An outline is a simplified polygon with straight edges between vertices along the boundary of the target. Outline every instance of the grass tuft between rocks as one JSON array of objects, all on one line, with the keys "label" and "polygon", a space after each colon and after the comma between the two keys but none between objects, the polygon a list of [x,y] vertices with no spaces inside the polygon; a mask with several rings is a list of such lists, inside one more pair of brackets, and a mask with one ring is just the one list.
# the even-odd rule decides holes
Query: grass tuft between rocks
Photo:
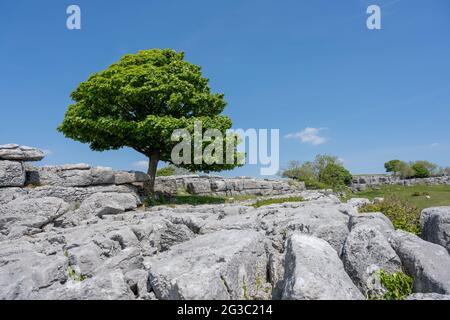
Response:
[{"label": "grass tuft between rocks", "polygon": [[301,202],[305,201],[304,198],[300,197],[286,197],[284,198],[273,198],[257,200],[253,205],[253,207],[257,208],[273,204],[277,204],[289,202]]},{"label": "grass tuft between rocks", "polygon": [[407,275],[402,272],[398,272],[389,274],[384,270],[382,268],[379,272],[380,281],[383,286],[386,290],[385,295],[377,296],[373,296],[369,298],[372,300],[403,300],[412,293],[413,289],[413,279]]}]

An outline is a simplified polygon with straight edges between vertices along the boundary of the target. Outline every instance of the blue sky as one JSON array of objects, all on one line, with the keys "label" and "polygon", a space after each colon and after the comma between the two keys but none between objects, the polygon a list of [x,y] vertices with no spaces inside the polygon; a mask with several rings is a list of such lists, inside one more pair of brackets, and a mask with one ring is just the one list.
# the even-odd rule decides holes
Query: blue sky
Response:
[{"label": "blue sky", "polygon": [[[290,159],[309,160],[319,153],[333,154],[343,159],[346,166],[354,173],[382,173],[384,161],[395,158],[410,160],[426,159],[446,166],[450,166],[450,2],[446,0],[342,0],[338,1],[316,0],[248,0],[192,1],[150,0],[108,1],[104,0],[40,1],[15,1],[0,3],[0,144],[13,142],[42,148],[50,152],[42,164],[85,163],[108,166],[118,169],[140,169],[135,165],[145,157],[129,149],[100,153],[91,151],[88,146],[66,138],[56,130],[70,101],[70,92],[91,74],[102,70],[125,54],[151,48],[171,48],[185,51],[187,60],[203,67],[204,74],[211,80],[212,91],[225,93],[228,106],[225,113],[233,119],[235,128],[280,128],[280,164],[285,165]],[[79,5],[82,12],[82,29],[71,31],[66,28],[66,8],[71,4]],[[378,4],[382,11],[382,30],[367,30],[366,25],[368,4]],[[259,167],[249,165],[224,174],[229,175],[259,175]]]}]

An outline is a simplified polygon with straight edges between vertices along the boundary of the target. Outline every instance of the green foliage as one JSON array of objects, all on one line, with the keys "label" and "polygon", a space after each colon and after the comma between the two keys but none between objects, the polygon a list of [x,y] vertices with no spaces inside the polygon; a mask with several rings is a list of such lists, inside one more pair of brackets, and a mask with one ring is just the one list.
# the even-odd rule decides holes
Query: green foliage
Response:
[{"label": "green foliage", "polygon": [[159,176],[173,176],[175,172],[175,167],[171,166],[167,166],[167,167],[162,168],[158,170],[157,171],[156,175]]},{"label": "green foliage", "polygon": [[68,277],[73,280],[79,282],[83,281],[87,279],[87,276],[81,274],[77,272],[76,271],[72,266],[69,266],[68,269]]},{"label": "green foliage", "polygon": [[144,202],[145,206],[149,207],[163,205],[185,205],[183,204],[192,205],[217,204],[222,204],[227,202],[227,198],[223,197],[209,196],[187,195],[179,195],[173,196],[158,194],[154,194],[147,197]]},{"label": "green foliage", "polygon": [[[184,53],[168,49],[154,49],[141,51],[136,54],[127,54],[118,62],[113,64],[106,70],[93,75],[86,81],[81,83],[71,96],[75,104],[70,105],[58,130],[67,137],[85,143],[89,143],[92,150],[101,151],[129,147],[151,158],[150,177],[154,181],[157,162],[161,160],[171,163],[171,151],[178,142],[170,139],[175,129],[185,129],[193,135],[195,122],[201,121],[203,132],[213,128],[219,130],[224,136],[224,146],[229,140],[234,146],[237,138],[226,134],[226,130],[231,128],[232,124],[230,118],[221,114],[226,105],[223,94],[212,93],[209,84],[209,80],[202,76],[201,68],[184,60]],[[192,159],[191,164],[179,165],[190,170],[211,171],[233,169],[238,164],[208,164],[204,162],[196,165]],[[204,147],[213,142],[204,142]]]},{"label": "green foliage", "polygon": [[414,177],[417,178],[427,178],[431,176],[431,173],[423,163],[422,163],[417,162],[412,165],[412,169],[414,170]]},{"label": "green foliage", "polygon": [[386,293],[381,297],[385,300],[403,300],[412,293],[413,285],[413,279],[407,275],[402,272],[398,272],[389,274],[384,270],[382,268],[379,272],[380,281],[382,285],[387,289]]},{"label": "green foliage", "polygon": [[349,171],[345,169],[337,157],[328,155],[317,155],[314,161],[310,162],[301,163],[297,161],[291,161],[289,164],[287,169],[282,171],[281,176],[305,182],[306,187],[309,189],[328,189],[326,188],[340,189],[351,184],[352,180],[352,176]]},{"label": "green foliage", "polygon": [[359,212],[363,213],[374,212],[381,212],[389,218],[393,224],[395,228],[407,231],[415,234],[420,236],[421,231],[420,224],[419,220],[421,211],[417,207],[410,204],[406,201],[398,197],[390,195],[384,198],[384,201],[378,203],[372,204],[366,204],[359,208]]},{"label": "green foliage", "polygon": [[301,197],[286,197],[284,198],[273,198],[258,200],[253,205],[253,207],[258,208],[262,206],[266,206],[267,205],[284,203],[289,202],[301,202],[305,200]]},{"label": "green foliage", "polygon": [[325,166],[319,173],[319,181],[334,188],[342,186],[349,186],[352,181],[352,176],[350,172],[342,166],[334,163],[330,163]]},{"label": "green foliage", "polygon": [[386,170],[386,172],[391,172],[395,174],[399,172],[399,169],[402,163],[402,161],[400,160],[390,160],[384,164],[384,166]]},{"label": "green foliage", "polygon": [[445,172],[437,165],[428,161],[424,161],[424,160],[408,163],[398,160],[392,160],[385,163],[385,167],[387,172],[391,172],[403,178],[426,178],[435,175],[440,175]]}]

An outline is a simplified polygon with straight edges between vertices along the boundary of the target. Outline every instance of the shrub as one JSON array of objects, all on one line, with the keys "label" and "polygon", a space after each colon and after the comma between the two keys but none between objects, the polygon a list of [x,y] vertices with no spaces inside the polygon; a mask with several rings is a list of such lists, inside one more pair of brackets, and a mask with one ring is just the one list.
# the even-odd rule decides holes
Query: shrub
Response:
[{"label": "shrub", "polygon": [[364,205],[359,208],[359,212],[381,212],[389,218],[392,222],[395,228],[407,231],[420,236],[420,209],[395,196],[388,196],[381,202],[374,204],[370,204]]},{"label": "shrub", "polygon": [[156,175],[159,176],[170,176],[174,175],[175,171],[175,168],[171,166],[166,166],[168,167],[164,167],[158,170],[157,171]]},{"label": "shrub", "polygon": [[[402,272],[398,272],[389,274],[384,270],[382,268],[379,272],[380,282],[386,288],[386,292],[381,298],[385,300],[403,300],[412,293],[413,285],[413,279],[407,275]],[[375,299],[381,297],[374,297]]]},{"label": "shrub", "polygon": [[307,188],[312,189],[322,189],[331,188],[338,189],[342,187],[350,185],[352,180],[352,176],[349,171],[345,169],[337,157],[326,155],[317,155],[313,162],[306,162],[302,164],[297,161],[290,161],[288,168],[281,173],[282,176],[301,181],[304,181]]},{"label": "shrub", "polygon": [[352,177],[351,173],[342,166],[334,163],[330,163],[322,169],[319,175],[319,181],[327,185],[334,187],[345,186],[349,186],[352,181]]},{"label": "shrub", "polygon": [[431,174],[429,170],[423,163],[417,162],[412,165],[412,169],[414,170],[414,177],[417,178],[427,178],[431,176]]},{"label": "shrub", "polygon": [[386,172],[391,172],[395,174],[397,174],[398,173],[401,166],[402,162],[401,160],[390,160],[384,164],[384,166],[386,170]]}]

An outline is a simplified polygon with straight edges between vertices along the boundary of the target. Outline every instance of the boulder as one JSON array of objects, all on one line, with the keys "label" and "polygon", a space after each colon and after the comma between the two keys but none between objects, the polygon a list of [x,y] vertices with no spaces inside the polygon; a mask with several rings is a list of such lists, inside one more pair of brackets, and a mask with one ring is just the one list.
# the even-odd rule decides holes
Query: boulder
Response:
[{"label": "boulder", "polygon": [[97,193],[92,195],[83,201],[79,209],[82,213],[88,216],[96,216],[101,217],[107,215],[122,213],[126,211],[132,210],[137,208],[138,203],[136,197],[131,194],[123,193]]},{"label": "boulder", "polygon": [[25,183],[25,179],[26,175],[22,162],[12,161],[4,161],[0,160],[0,188],[7,187],[23,187]]},{"label": "boulder", "polygon": [[9,144],[5,145],[0,145],[0,160],[26,161],[39,161],[43,159],[45,155],[44,152],[38,149],[25,146],[20,146],[16,144]]},{"label": "boulder", "polygon": [[391,234],[389,241],[395,251],[400,258],[407,274],[413,277],[414,281],[414,292],[418,292],[427,293],[432,292],[444,294],[450,294],[450,256],[444,247],[425,241],[410,233],[398,230]]},{"label": "boulder", "polygon": [[429,208],[422,211],[420,221],[422,229],[422,237],[426,240],[440,245],[446,248],[450,253],[450,207],[435,207],[433,208]]},{"label": "boulder", "polygon": [[345,271],[342,262],[339,258],[337,252],[325,241],[308,235],[298,234],[294,234],[288,239],[285,260],[285,265],[284,286],[282,295],[282,299],[293,300],[359,300],[364,298]]},{"label": "boulder", "polygon": [[347,238],[343,248],[342,259],[347,273],[363,294],[368,297],[373,296],[378,296],[384,294],[384,290],[379,281],[378,273],[381,268],[389,274],[402,271],[402,267],[400,259],[392,248],[382,232],[375,227],[362,224],[353,228]]},{"label": "boulder", "polygon": [[149,275],[150,284],[158,299],[239,299],[250,298],[258,293],[258,289],[266,282],[267,258],[265,250],[263,234],[253,231],[246,231],[232,230],[230,231],[222,231],[200,236],[187,242],[173,246],[170,250],[151,258],[149,264],[150,268]]}]

